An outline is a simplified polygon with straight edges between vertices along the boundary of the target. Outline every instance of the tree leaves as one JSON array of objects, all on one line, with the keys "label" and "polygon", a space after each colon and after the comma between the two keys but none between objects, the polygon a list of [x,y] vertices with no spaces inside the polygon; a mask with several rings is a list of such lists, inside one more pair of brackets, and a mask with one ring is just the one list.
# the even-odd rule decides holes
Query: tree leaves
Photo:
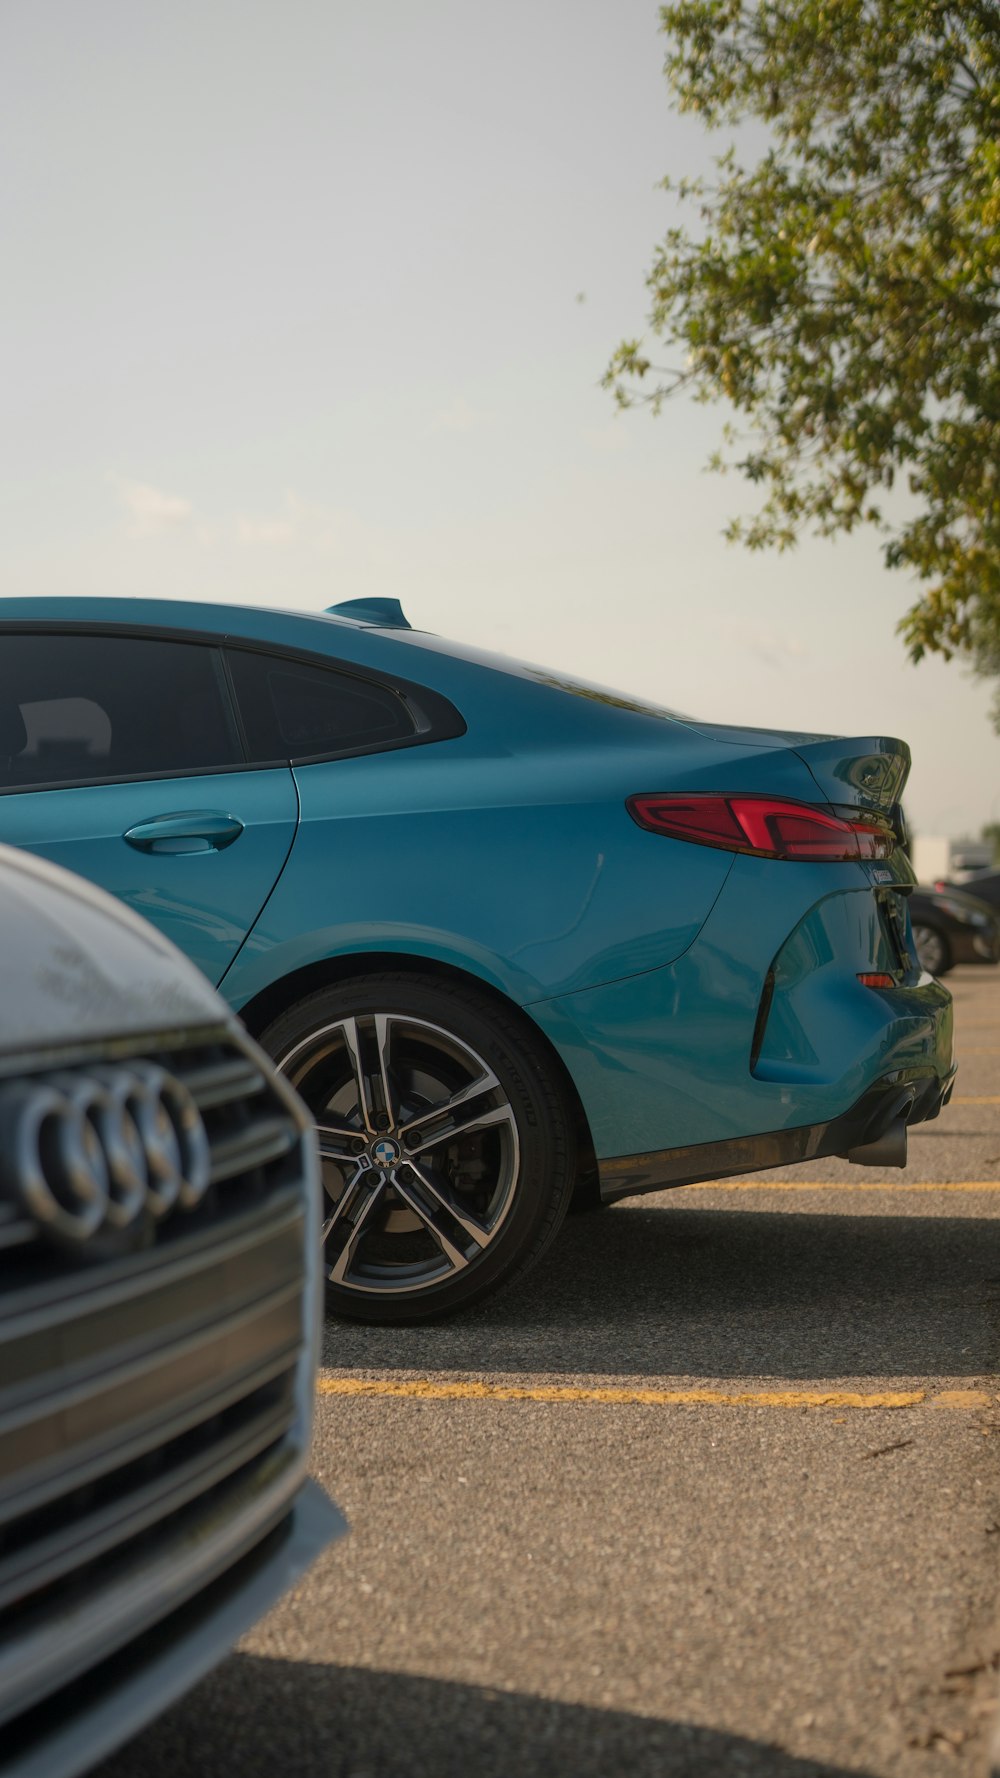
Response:
[{"label": "tree leaves", "polygon": [[750,425],[753,446],[712,466],[736,468],[766,496],[754,518],[733,521],[727,533],[752,548],[789,547],[806,528],[828,537],[866,523],[883,532],[886,564],[913,574],[925,589],[899,626],[913,660],[930,651],[968,656],[986,673],[1000,669],[1000,6],[986,0],[679,0],[660,9],[668,45],[665,72],[676,102],[714,128],[754,120],[768,124],[773,144],[754,166],[742,167],[732,148],[716,157],[716,181],[663,182],[694,209],[695,228],[672,227],[657,250],[647,280],[652,332],[677,350],[678,365],[658,370],[641,341],[622,342],[604,377],[621,407],[646,402],[655,410],[681,386],[703,401],[725,396]]}]

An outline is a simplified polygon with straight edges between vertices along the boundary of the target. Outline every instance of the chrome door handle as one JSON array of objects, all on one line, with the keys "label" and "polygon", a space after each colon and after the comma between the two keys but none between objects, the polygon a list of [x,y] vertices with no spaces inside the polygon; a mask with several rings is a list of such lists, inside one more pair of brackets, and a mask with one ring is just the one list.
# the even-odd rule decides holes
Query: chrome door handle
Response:
[{"label": "chrome door handle", "polygon": [[244,823],[226,812],[198,810],[165,814],[134,825],[123,834],[123,839],[137,850],[154,855],[189,854],[224,850],[244,832]]}]

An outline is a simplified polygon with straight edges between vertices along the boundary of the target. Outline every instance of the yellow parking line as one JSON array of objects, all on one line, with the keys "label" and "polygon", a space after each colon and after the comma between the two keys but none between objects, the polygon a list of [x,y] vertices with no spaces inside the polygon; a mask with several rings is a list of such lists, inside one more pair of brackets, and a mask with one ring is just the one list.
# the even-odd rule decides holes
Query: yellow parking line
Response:
[{"label": "yellow parking line", "polygon": [[970,1056],[993,1056],[1000,1055],[1000,1047],[966,1046],[960,1043],[956,1046],[958,1053],[959,1059]]},{"label": "yellow parking line", "polygon": [[956,1104],[1000,1104],[1000,1095],[986,1095],[982,1096],[954,1096],[949,1103]]},{"label": "yellow parking line", "polygon": [[841,1182],[816,1180],[812,1181],[770,1179],[765,1175],[749,1180],[725,1180],[699,1182],[685,1187],[684,1191],[767,1191],[865,1193],[890,1193],[902,1195],[930,1192],[1000,1192],[1000,1180],[971,1182],[942,1182],[882,1183],[866,1181]]},{"label": "yellow parking line", "polygon": [[320,1394],[345,1397],[381,1397],[435,1401],[456,1400],[485,1400],[616,1405],[753,1407],[793,1409],[900,1409],[921,1406],[952,1409],[988,1407],[996,1399],[983,1390],[965,1389],[930,1392],[921,1389],[867,1392],[807,1389],[729,1391],[709,1388],[671,1389],[637,1387],[548,1385],[521,1386],[482,1382],[442,1381],[421,1378],[400,1380],[321,1376],[316,1383]]}]

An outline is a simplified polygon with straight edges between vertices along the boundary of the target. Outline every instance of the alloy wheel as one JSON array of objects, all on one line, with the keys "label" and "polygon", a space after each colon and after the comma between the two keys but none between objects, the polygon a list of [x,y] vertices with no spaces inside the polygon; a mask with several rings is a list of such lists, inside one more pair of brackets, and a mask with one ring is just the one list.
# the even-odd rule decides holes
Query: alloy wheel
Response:
[{"label": "alloy wheel", "polygon": [[502,1227],[513,1204],[520,1166],[518,1129],[513,1108],[495,1072],[470,1044],[441,1026],[403,1012],[378,1011],[340,1018],[315,1030],[278,1059],[280,1067],[305,1100],[317,1125],[325,1196],[323,1236],[327,1276],[331,1285],[367,1296],[419,1292],[455,1279],[486,1252]]}]

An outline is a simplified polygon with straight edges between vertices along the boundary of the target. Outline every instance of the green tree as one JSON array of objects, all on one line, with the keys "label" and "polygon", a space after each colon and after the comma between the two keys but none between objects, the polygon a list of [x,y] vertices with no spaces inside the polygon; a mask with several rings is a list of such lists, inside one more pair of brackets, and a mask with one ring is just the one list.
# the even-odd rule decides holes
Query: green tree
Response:
[{"label": "green tree", "polygon": [[732,520],[727,534],[752,548],[789,547],[805,529],[830,537],[868,523],[883,533],[885,562],[922,582],[921,595],[899,624],[912,659],[931,651],[968,658],[984,673],[1000,674],[1000,7],[995,0],[678,0],[661,8],[668,83],[681,110],[696,112],[710,130],[753,122],[768,126],[768,147],[757,163],[744,167],[732,146],[716,158],[713,181],[666,180],[665,187],[696,205],[694,228],[670,227],[648,275],[651,332],[680,353],[677,368],[656,365],[638,339],[621,344],[604,378],[623,407],[647,400],[657,411],[667,395],[685,387],[704,400],[727,397],[746,427],[727,426],[713,467],[737,469],[765,495],[754,517]]}]

